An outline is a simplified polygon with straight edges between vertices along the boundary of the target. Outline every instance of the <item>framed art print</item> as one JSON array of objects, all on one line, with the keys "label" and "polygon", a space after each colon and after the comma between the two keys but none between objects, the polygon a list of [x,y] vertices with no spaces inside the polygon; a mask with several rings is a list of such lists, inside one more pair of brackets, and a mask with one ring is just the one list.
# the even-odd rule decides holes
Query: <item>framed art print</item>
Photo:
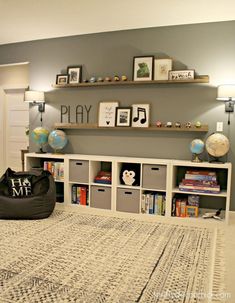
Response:
[{"label": "framed art print", "polygon": [[132,107],[132,127],[149,127],[149,119],[150,105],[148,104],[133,104]]},{"label": "framed art print", "polygon": [[149,81],[153,80],[153,66],[154,56],[137,56],[139,57],[134,57],[133,62],[133,81]]},{"label": "framed art print", "polygon": [[119,105],[119,102],[115,101],[103,101],[99,103],[98,118],[98,126],[101,127],[113,127],[115,126],[116,118],[116,109]]},{"label": "framed art print", "polygon": [[77,84],[81,82],[82,76],[82,66],[70,66],[67,68],[67,72],[69,76],[69,80],[68,83],[71,84]]},{"label": "framed art print", "polygon": [[154,80],[168,80],[168,75],[170,70],[172,70],[172,59],[155,59],[154,62]]},{"label": "framed art print", "polygon": [[130,107],[117,107],[116,110],[116,126],[120,126],[129,127],[131,124],[131,118],[132,108]]},{"label": "framed art print", "polygon": [[57,75],[56,76],[56,84],[59,85],[63,85],[68,83],[68,76],[69,78],[68,74],[59,74]]}]

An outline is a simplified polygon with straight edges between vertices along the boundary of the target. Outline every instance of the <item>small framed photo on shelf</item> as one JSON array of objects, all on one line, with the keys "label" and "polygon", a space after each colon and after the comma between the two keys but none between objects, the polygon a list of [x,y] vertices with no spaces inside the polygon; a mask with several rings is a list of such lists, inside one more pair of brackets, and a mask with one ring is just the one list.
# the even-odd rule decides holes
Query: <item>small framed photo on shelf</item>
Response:
[{"label": "small framed photo on shelf", "polygon": [[68,72],[69,78],[68,83],[71,84],[77,84],[81,82],[82,76],[82,66],[69,66],[67,69],[67,74]]},{"label": "small framed photo on shelf", "polygon": [[137,56],[133,58],[133,81],[149,81],[153,80],[153,68],[154,56]]},{"label": "small framed photo on shelf", "polygon": [[198,207],[196,206],[191,206],[187,205],[186,208],[186,217],[198,217]]},{"label": "small framed photo on shelf", "polygon": [[131,123],[131,119],[132,109],[131,107],[117,107],[116,110],[116,126],[129,127],[130,127]]},{"label": "small framed photo on shelf", "polygon": [[133,104],[132,107],[132,127],[149,127],[149,121],[150,105],[148,104]]},{"label": "small framed photo on shelf", "polygon": [[101,127],[115,127],[116,117],[116,109],[119,105],[119,102],[117,101],[102,101],[99,103],[98,116],[98,126]]},{"label": "small framed photo on shelf", "polygon": [[155,59],[154,62],[154,80],[168,80],[169,75],[168,75],[170,70],[171,72],[172,68],[172,59]]},{"label": "small framed photo on shelf", "polygon": [[169,71],[169,80],[173,80],[177,81],[184,80],[193,80],[194,78],[195,71],[193,70],[180,70],[176,71]]},{"label": "small framed photo on shelf", "polygon": [[68,74],[59,74],[57,75],[56,76],[56,84],[59,85],[63,85],[68,83],[68,76],[69,78]]}]

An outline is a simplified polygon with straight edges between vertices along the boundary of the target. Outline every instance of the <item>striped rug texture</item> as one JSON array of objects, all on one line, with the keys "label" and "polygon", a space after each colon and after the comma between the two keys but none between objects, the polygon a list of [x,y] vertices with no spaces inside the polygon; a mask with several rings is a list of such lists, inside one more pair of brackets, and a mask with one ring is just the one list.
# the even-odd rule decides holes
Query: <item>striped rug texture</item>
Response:
[{"label": "striped rug texture", "polygon": [[123,303],[144,302],[148,303],[155,302],[204,302],[206,298],[202,294],[206,294],[212,290],[211,275],[213,273],[212,262],[216,244],[216,230],[207,228],[176,225],[154,222],[149,222],[126,218],[75,213],[56,210],[49,219],[31,221],[23,220],[12,220],[0,221],[0,303],[7,303],[21,302],[26,303],[46,303],[75,302],[84,303],[113,302]]}]

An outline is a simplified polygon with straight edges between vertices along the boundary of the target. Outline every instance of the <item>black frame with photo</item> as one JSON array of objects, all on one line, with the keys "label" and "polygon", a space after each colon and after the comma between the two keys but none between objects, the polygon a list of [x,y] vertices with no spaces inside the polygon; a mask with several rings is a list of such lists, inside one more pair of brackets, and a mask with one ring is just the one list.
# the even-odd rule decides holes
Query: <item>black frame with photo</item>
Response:
[{"label": "black frame with photo", "polygon": [[[68,66],[67,69],[67,73],[69,76],[68,83],[71,84],[77,84],[82,82],[82,66],[80,65],[76,66]],[[74,74],[71,73],[73,72]]]},{"label": "black frame with photo", "polygon": [[[150,81],[154,79],[154,74],[153,76],[154,70],[154,56],[135,56],[133,59],[133,81]],[[147,66],[149,73],[148,75],[148,71],[146,74],[146,66]],[[138,64],[138,68],[140,69],[136,69],[137,65],[135,64]],[[144,66],[140,66],[141,63]],[[140,61],[139,62],[139,63],[136,62]]]},{"label": "black frame with photo", "polygon": [[[57,85],[61,85],[68,84],[69,75],[67,74],[57,74],[56,77],[56,83]],[[65,79],[61,84],[60,79],[60,78],[63,79]]]},{"label": "black frame with photo", "polygon": [[129,127],[131,126],[132,112],[132,107],[117,107],[116,110],[116,121],[115,125],[119,127]]}]

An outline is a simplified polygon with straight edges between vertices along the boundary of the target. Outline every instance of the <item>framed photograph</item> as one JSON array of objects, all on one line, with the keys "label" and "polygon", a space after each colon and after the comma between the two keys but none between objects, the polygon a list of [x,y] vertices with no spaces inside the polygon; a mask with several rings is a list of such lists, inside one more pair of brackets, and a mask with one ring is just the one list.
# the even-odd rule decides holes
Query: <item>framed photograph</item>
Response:
[{"label": "framed photograph", "polygon": [[132,108],[130,107],[117,107],[116,110],[116,126],[120,126],[129,127],[131,124],[131,118]]},{"label": "framed photograph", "polygon": [[56,84],[61,85],[67,84],[68,82],[68,76],[69,78],[68,74],[59,74],[57,75],[56,76]]},{"label": "framed photograph", "polygon": [[154,62],[154,80],[168,80],[168,75],[170,70],[172,70],[172,59],[155,59]]},{"label": "framed photograph", "polygon": [[186,208],[186,217],[198,217],[198,207],[196,206],[191,206],[187,205]]},{"label": "framed photograph", "polygon": [[153,80],[153,68],[154,56],[144,56],[146,57],[140,56],[138,56],[133,58],[133,81],[148,81]]},{"label": "framed photograph", "polygon": [[119,102],[115,101],[111,101],[103,102],[103,101],[99,103],[98,116],[98,126],[101,127],[115,127],[116,117],[116,109],[119,105]]},{"label": "framed photograph", "polygon": [[68,83],[71,84],[76,84],[81,82],[82,76],[82,66],[70,66],[67,68],[67,72],[69,76],[69,78]]},{"label": "framed photograph", "polygon": [[133,104],[132,107],[132,127],[149,127],[149,121],[150,105],[148,104]]},{"label": "framed photograph", "polygon": [[182,80],[190,80],[194,79],[194,75],[195,71],[193,70],[179,70],[177,71],[169,71],[169,80],[173,80],[177,81]]}]

